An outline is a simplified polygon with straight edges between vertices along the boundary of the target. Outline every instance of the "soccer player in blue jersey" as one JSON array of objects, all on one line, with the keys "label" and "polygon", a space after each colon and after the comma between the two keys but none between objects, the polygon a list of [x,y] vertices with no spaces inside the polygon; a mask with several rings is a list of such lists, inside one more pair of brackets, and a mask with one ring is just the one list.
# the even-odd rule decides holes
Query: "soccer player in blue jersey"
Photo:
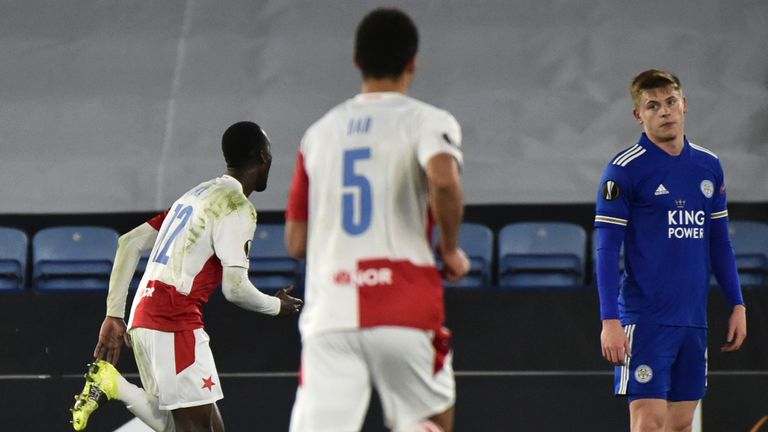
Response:
[{"label": "soccer player in blue jersey", "polygon": [[[727,227],[726,189],[721,164],[713,152],[688,141],[684,133],[686,102],[679,79],[671,73],[652,69],[643,72],[633,79],[631,90],[635,118],[644,131],[637,144],[621,152],[611,160],[604,172],[597,197],[595,224],[598,234],[597,274],[602,324],[601,345],[603,356],[615,366],[615,394],[628,396],[631,431],[691,431],[695,407],[706,392],[707,355],[706,314],[710,272],[714,273],[731,309],[726,342],[721,351],[738,350],[746,336],[746,313]],[[625,273],[619,276],[619,259],[622,242],[625,250]]]}]

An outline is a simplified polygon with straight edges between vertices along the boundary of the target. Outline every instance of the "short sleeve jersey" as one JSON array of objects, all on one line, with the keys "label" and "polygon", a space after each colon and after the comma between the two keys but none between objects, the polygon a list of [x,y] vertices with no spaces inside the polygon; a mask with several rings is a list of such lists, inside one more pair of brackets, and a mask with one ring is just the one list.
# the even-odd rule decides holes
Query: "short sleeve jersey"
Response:
[{"label": "short sleeve jersey", "polygon": [[363,93],[335,107],[308,129],[300,145],[286,219],[308,221],[307,267],[305,297],[306,303],[299,323],[304,337],[324,331],[385,325],[438,329],[444,322],[443,289],[428,240],[428,184],[425,171],[428,161],[440,152],[451,155],[462,165],[460,126],[449,113],[399,93]]},{"label": "short sleeve jersey", "polygon": [[706,308],[709,288],[710,266],[710,220],[727,217],[726,194],[723,171],[717,156],[712,152],[685,139],[682,154],[673,157],[656,146],[644,133],[637,144],[619,153],[608,165],[603,175],[597,197],[595,226],[601,228],[626,228],[624,244],[626,269],[620,284],[619,303],[619,314],[623,324],[644,323],[700,327],[706,327]]},{"label": "short sleeve jersey", "polygon": [[128,327],[142,327],[165,331],[180,331],[203,327],[201,305],[207,301],[214,290],[221,284],[223,267],[248,267],[249,250],[256,225],[256,211],[243,192],[241,184],[235,179],[226,175],[200,184],[183,195],[165,212],[148,221],[158,232],[158,237],[150,254],[146,269],[134,299]]}]

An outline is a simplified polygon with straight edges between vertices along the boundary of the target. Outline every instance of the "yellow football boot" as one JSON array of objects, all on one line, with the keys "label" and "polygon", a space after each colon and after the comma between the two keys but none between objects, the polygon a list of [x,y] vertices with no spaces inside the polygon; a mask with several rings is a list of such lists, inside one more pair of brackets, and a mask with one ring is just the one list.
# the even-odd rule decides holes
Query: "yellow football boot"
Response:
[{"label": "yellow football boot", "polygon": [[75,403],[72,409],[72,420],[73,428],[77,431],[81,431],[85,429],[90,415],[106,400],[116,399],[118,394],[117,389],[117,379],[120,375],[113,365],[103,360],[98,360],[90,365],[88,371],[85,375],[86,381],[85,385],[81,393],[75,396]]}]

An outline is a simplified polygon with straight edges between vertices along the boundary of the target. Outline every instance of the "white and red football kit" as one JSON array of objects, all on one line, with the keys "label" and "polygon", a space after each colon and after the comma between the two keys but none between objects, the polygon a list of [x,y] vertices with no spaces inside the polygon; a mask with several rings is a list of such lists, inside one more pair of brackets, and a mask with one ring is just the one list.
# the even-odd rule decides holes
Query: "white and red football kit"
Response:
[{"label": "white and red football kit", "polygon": [[134,299],[128,324],[135,347],[137,363],[144,387],[159,398],[161,409],[168,410],[211,403],[223,397],[214,361],[208,345],[208,337],[204,330],[201,307],[222,281],[223,266],[248,268],[248,255],[256,224],[256,211],[243,192],[241,184],[235,179],[226,175],[200,184],[183,195],[167,210],[147,222],[159,232]]},{"label": "white and red football kit", "polygon": [[[308,222],[305,305],[300,318],[300,328],[304,345],[302,356],[302,381],[292,417],[292,430],[341,430],[358,422],[358,410],[351,410],[340,401],[356,399],[367,405],[368,373],[382,396],[387,423],[393,427],[433,414],[452,405],[454,395],[450,356],[433,348],[432,338],[443,334],[440,330],[444,322],[443,288],[428,239],[429,225],[428,183],[425,170],[429,159],[446,152],[462,163],[460,126],[449,113],[399,93],[363,93],[335,107],[308,129],[300,145],[286,219]],[[420,379],[411,382],[433,390],[420,401],[408,387],[390,388],[383,381],[397,382],[398,368],[377,368],[358,350],[337,348],[339,333],[356,339],[369,328],[381,336],[383,345],[392,347],[391,334],[385,334],[389,328],[420,334],[421,341],[402,337],[396,356],[420,356]],[[329,377],[322,374],[334,372],[323,366],[334,362],[333,356],[343,356],[362,367],[347,369],[360,373],[348,375],[349,381],[340,376]],[[330,396],[352,391],[341,400]],[[359,341],[346,341],[350,347],[364,343]]]}]

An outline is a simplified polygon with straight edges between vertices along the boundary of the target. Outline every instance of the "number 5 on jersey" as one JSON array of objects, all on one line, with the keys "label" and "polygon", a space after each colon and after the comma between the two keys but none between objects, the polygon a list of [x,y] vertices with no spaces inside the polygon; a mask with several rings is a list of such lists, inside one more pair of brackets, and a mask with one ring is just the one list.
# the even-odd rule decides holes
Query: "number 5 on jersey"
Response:
[{"label": "number 5 on jersey", "polygon": [[[365,232],[369,227],[371,223],[372,211],[372,190],[369,180],[363,175],[358,174],[355,170],[355,166],[358,161],[363,161],[371,158],[371,149],[368,147],[345,150],[343,162],[343,185],[344,189],[342,207],[342,222],[344,230],[351,235],[359,235]],[[356,205],[355,198],[358,197],[359,205]]]},{"label": "number 5 on jersey", "polygon": [[[166,265],[169,259],[168,252],[173,242],[190,220],[193,210],[192,206],[188,206],[184,207],[182,204],[178,204],[174,210],[174,214],[171,221],[163,234],[159,244],[163,245],[158,251],[152,261]],[[165,239],[175,222],[177,224],[175,228],[167,239]]]}]

